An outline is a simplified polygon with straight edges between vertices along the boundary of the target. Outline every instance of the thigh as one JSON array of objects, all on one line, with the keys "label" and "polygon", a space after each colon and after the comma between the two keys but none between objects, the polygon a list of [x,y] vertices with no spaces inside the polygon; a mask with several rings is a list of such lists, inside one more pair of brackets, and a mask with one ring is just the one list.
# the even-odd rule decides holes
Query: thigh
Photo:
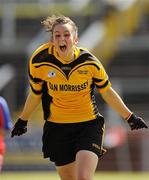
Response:
[{"label": "thigh", "polygon": [[67,164],[63,166],[56,166],[57,171],[61,179],[62,180],[77,180],[77,178],[76,174],[77,176],[76,171],[76,163],[74,162]]},{"label": "thigh", "polygon": [[97,166],[98,160],[98,156],[93,152],[86,150],[81,150],[77,152],[76,156],[76,160],[77,174],[78,179],[93,179],[94,174]]},{"label": "thigh", "polygon": [[61,179],[62,180],[68,180],[87,179],[92,179],[94,175],[97,166],[98,160],[98,156],[93,152],[85,150],[80,150],[82,151],[78,151],[76,155],[76,161],[73,162],[65,165],[63,166],[56,166],[57,171]]}]

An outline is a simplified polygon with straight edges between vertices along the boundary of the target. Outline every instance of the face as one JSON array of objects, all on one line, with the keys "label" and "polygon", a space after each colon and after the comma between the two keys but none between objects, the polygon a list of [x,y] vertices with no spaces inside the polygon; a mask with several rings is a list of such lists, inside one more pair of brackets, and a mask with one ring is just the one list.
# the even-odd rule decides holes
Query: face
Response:
[{"label": "face", "polygon": [[74,30],[72,26],[68,23],[66,24],[59,24],[54,27],[53,33],[53,37],[52,41],[54,46],[55,46],[56,50],[60,57],[64,57],[71,56],[73,53],[73,47],[77,44],[78,40],[77,38],[77,34]]}]

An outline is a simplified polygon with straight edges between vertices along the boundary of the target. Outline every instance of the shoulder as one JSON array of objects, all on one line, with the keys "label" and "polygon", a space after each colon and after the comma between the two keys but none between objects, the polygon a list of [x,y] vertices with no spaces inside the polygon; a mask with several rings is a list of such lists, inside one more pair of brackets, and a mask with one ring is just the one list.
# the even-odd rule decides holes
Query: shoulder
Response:
[{"label": "shoulder", "polygon": [[80,57],[82,57],[86,58],[87,62],[88,61],[100,62],[98,58],[90,52],[87,48],[81,47],[76,47],[79,49],[80,53]]},{"label": "shoulder", "polygon": [[101,66],[102,67],[101,61],[94,55],[86,48],[82,47],[77,47],[79,50],[79,57],[78,57],[82,63],[86,63],[91,65],[98,66],[98,70]]},{"label": "shoulder", "polygon": [[36,49],[33,53],[30,59],[31,62],[34,63],[39,63],[40,62],[48,56],[49,52],[50,52],[52,47],[52,43],[50,42],[43,44]]}]

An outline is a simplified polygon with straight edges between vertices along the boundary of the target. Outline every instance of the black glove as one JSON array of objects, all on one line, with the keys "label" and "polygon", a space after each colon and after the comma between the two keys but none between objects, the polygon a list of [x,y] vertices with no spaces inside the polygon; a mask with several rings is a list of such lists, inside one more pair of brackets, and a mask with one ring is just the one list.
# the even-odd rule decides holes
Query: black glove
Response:
[{"label": "black glove", "polygon": [[23,120],[19,118],[15,124],[13,129],[11,133],[11,137],[18,136],[19,136],[27,132],[27,122],[29,121]]},{"label": "black glove", "polygon": [[137,117],[135,114],[132,114],[128,120],[127,120],[129,125],[131,129],[131,130],[135,130],[144,128],[148,128],[147,124],[145,122],[141,117]]}]

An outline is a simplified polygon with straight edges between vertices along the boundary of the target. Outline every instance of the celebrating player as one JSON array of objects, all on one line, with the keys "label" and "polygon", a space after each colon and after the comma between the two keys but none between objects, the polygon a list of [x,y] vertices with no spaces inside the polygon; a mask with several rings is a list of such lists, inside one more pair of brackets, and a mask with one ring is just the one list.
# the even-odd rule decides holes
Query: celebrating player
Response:
[{"label": "celebrating player", "polygon": [[30,116],[40,102],[41,100],[43,109],[45,122],[43,130],[43,135],[42,139],[43,143],[43,152],[44,158],[48,158],[55,163],[57,171],[62,180],[81,180],[79,179],[92,180],[97,166],[98,160],[105,152],[102,146],[104,126],[104,118],[98,111],[94,97],[94,87],[96,87],[107,104],[117,111],[120,115],[130,126],[132,130],[143,128],[148,128],[143,119],[137,116],[128,109],[120,97],[111,86],[108,76],[99,60],[86,49],[77,46],[78,40],[78,29],[74,22],[69,17],[52,15],[51,17],[47,17],[42,23],[48,32],[50,32],[52,37],[49,42],[39,47],[33,54],[29,63],[29,79],[31,90],[28,96],[23,110],[13,129],[11,136],[19,136],[27,131],[27,123]]}]

